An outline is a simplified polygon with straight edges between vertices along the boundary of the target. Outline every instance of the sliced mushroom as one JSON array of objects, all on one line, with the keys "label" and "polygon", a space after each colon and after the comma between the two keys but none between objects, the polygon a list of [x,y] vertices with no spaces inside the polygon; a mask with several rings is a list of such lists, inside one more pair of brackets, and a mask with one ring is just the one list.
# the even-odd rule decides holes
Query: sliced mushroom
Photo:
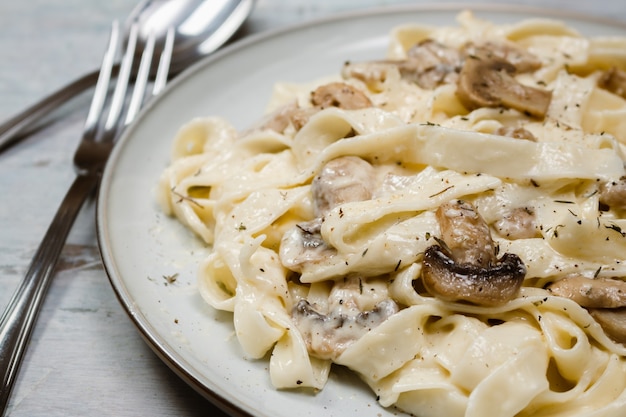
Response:
[{"label": "sliced mushroom", "polygon": [[605,183],[600,186],[600,194],[599,199],[601,203],[611,208],[614,208],[620,210],[626,210],[626,176],[623,176],[618,180]]},{"label": "sliced mushroom", "polygon": [[250,130],[272,130],[279,133],[284,133],[287,127],[291,124],[297,132],[309,121],[310,117],[321,110],[316,107],[305,107],[303,108],[299,106],[297,100],[294,100],[277,109],[263,118],[257,126],[253,126]]},{"label": "sliced mushroom", "polygon": [[554,282],[546,289],[553,294],[571,299],[583,307],[592,308],[617,308],[626,307],[626,282],[622,280],[618,279],[600,277],[593,279],[578,275],[566,277]]},{"label": "sliced mushroom", "polygon": [[526,272],[526,266],[516,254],[507,253],[498,259],[496,253],[496,248],[487,225],[471,204],[461,201],[454,201],[443,205],[436,211],[443,238],[441,245],[430,246],[425,252],[423,260],[422,279],[424,286],[431,294],[448,301],[464,301],[480,305],[491,306],[503,304],[516,296],[523,282]]},{"label": "sliced mushroom", "polygon": [[323,262],[327,258],[336,254],[336,250],[327,244],[321,235],[321,227],[324,215],[334,208],[344,203],[356,201],[363,201],[371,198],[375,180],[374,169],[367,161],[355,156],[343,156],[330,161],[323,167],[318,175],[313,179],[311,187],[315,214],[316,218],[308,222],[300,223],[284,234],[281,243],[279,253],[282,264],[287,268],[297,272],[301,272],[304,264]]},{"label": "sliced mushroom", "polygon": [[289,119],[297,132],[309,121],[312,116],[321,110],[330,107],[336,107],[348,110],[356,110],[364,108],[372,107],[372,102],[363,92],[355,87],[345,83],[339,82],[334,82],[320,86],[311,92],[311,101],[312,107],[297,108],[288,114]]},{"label": "sliced mushroom", "polygon": [[483,267],[489,267],[496,259],[496,248],[488,226],[472,204],[462,200],[454,200],[443,204],[438,208],[435,214],[441,230],[442,239],[455,261],[461,264],[471,264]]},{"label": "sliced mushroom", "polygon": [[407,50],[407,59],[419,61],[422,63],[423,68],[428,69],[440,66],[446,66],[454,68],[460,68],[462,56],[457,49],[449,47],[432,39],[426,39],[419,42]]},{"label": "sliced mushroom", "polygon": [[407,58],[400,60],[384,60],[356,63],[346,63],[342,70],[342,75],[347,78],[352,77],[359,79],[371,86],[385,81],[389,68],[396,67],[403,79],[412,82],[425,89],[432,89],[443,84],[455,82],[462,64],[461,54],[457,50],[430,39],[427,39],[418,43],[407,51]]},{"label": "sliced mushroom", "polygon": [[289,115],[291,123],[296,131],[299,131],[309,120],[313,115],[319,112],[319,108],[311,107],[307,107],[303,108],[299,108],[294,111]]},{"label": "sliced mushroom", "polygon": [[538,229],[535,220],[535,213],[530,207],[517,207],[494,223],[494,227],[500,234],[502,236],[512,240],[519,239],[523,239],[537,237],[538,233]]},{"label": "sliced mushroom", "polygon": [[337,357],[349,346],[371,330],[399,311],[397,304],[391,299],[380,301],[372,310],[351,312],[334,309],[326,315],[315,310],[307,300],[300,300],[296,305],[292,313],[296,326],[303,336],[309,352],[316,357],[324,359],[333,359]]},{"label": "sliced mushroom", "polygon": [[587,308],[592,317],[598,322],[608,336],[616,342],[626,344],[626,281],[621,279],[600,277],[596,278],[588,278],[576,275],[563,278],[546,287],[552,294],[571,299],[583,307]]},{"label": "sliced mushroom", "polygon": [[470,56],[465,61],[457,82],[457,95],[461,102],[470,110],[485,107],[498,107],[502,106],[514,109],[528,115],[543,118],[547,111],[553,94],[549,91],[524,85],[518,82],[513,76],[516,71],[515,65],[501,58],[495,57],[489,58],[482,56]]},{"label": "sliced mushroom", "polygon": [[502,136],[505,136],[517,139],[530,140],[528,141],[536,142],[537,140],[535,136],[531,132],[524,128],[520,127],[507,127],[503,126],[495,130],[494,134]]},{"label": "sliced mushroom", "polygon": [[462,57],[458,50],[449,47],[431,39],[427,39],[415,45],[407,51],[407,59],[399,65],[400,73],[404,79],[415,81],[421,87],[427,89],[433,89],[440,85],[455,82],[462,64]]},{"label": "sliced mushroom", "polygon": [[293,100],[285,105],[280,107],[265,117],[261,121],[256,129],[263,130],[272,130],[279,133],[283,133],[291,121],[292,116],[299,108],[297,101]]},{"label": "sliced mushroom", "polygon": [[328,245],[323,239],[321,235],[321,218],[317,218],[309,222],[301,223],[284,234],[280,244],[279,255],[282,265],[293,271],[302,272],[302,266],[306,264],[322,262],[335,254],[336,250]]},{"label": "sliced mushroom", "polygon": [[602,88],[607,90],[614,94],[618,95],[625,99],[626,99],[626,71],[621,70],[613,66],[612,68],[604,72],[597,84]]},{"label": "sliced mushroom", "polygon": [[348,110],[356,110],[371,107],[372,103],[368,97],[360,90],[348,84],[340,82],[333,82],[319,87],[311,93],[311,103],[315,106],[321,109],[332,107],[336,107]]},{"label": "sliced mushroom", "polygon": [[335,207],[346,202],[371,200],[374,183],[374,172],[373,168],[367,161],[355,156],[343,156],[330,161],[323,167],[318,175],[313,179],[311,188],[313,197],[316,216],[322,216]]},{"label": "sliced mushroom", "polygon": [[483,306],[495,306],[503,304],[515,298],[522,284],[526,271],[525,266],[517,255],[509,253],[504,254],[497,262],[489,267],[482,267],[470,264],[459,264],[440,245],[432,245],[425,252],[423,262],[422,279],[425,287],[429,292],[442,299],[449,301],[464,301]]},{"label": "sliced mushroom", "polygon": [[535,71],[541,67],[542,63],[539,58],[527,51],[511,43],[506,43],[487,42],[480,44],[468,43],[463,49],[463,54],[467,57],[471,56],[475,57],[479,57],[483,59],[490,59],[497,58],[508,62],[514,66],[517,73],[523,73]]},{"label": "sliced mushroom", "polygon": [[334,282],[327,299],[323,301],[318,298],[318,304],[312,305],[306,300],[300,300],[291,312],[297,328],[303,336],[309,352],[318,357],[328,359],[332,359],[340,355],[348,346],[379,325],[391,316],[399,311],[398,305],[389,298],[386,280],[374,278],[367,280],[357,275],[350,275]]},{"label": "sliced mushroom", "polygon": [[589,309],[590,314],[602,328],[608,337],[617,342],[626,345],[626,308],[618,308],[614,309]]}]

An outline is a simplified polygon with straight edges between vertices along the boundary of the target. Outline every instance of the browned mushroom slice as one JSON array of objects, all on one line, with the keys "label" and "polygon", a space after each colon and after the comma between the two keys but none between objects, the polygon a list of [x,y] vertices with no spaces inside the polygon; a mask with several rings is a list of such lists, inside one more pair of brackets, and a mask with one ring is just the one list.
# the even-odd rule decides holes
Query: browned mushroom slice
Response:
[{"label": "browned mushroom slice", "polygon": [[259,128],[261,130],[269,129],[279,133],[283,133],[290,123],[294,113],[298,111],[299,107],[297,101],[294,100],[268,114],[261,122]]},{"label": "browned mushroom slice", "polygon": [[399,69],[401,74],[404,79],[411,80],[417,83],[421,88],[432,89],[443,84],[455,82],[462,63],[462,59],[460,53],[455,49],[442,44],[431,39],[427,39],[418,43],[407,51],[407,60],[399,62]]},{"label": "browned mushroom slice", "polygon": [[324,359],[333,359],[340,355],[348,346],[356,341],[369,331],[378,326],[388,318],[398,312],[399,308],[393,300],[388,299],[380,302],[371,310],[359,312],[351,312],[334,310],[325,315],[315,310],[308,301],[304,300],[299,301],[294,308],[292,314],[297,328],[303,336],[309,352],[316,357]]},{"label": "browned mushroom slice", "polygon": [[516,70],[514,65],[502,58],[487,58],[471,56],[466,59],[457,82],[457,95],[461,102],[470,110],[485,107],[505,107],[514,109],[528,115],[543,118],[548,110],[552,95],[550,91],[524,85],[518,82],[513,76]]},{"label": "browned mushroom slice", "polygon": [[626,281],[615,278],[588,278],[576,275],[563,278],[546,287],[552,294],[571,299],[583,307],[587,308],[592,317],[598,322],[608,336],[616,342],[626,344]]},{"label": "browned mushroom slice", "polygon": [[495,131],[494,134],[502,136],[505,136],[517,139],[530,140],[528,141],[536,142],[537,140],[535,136],[531,132],[524,128],[520,127],[508,127],[502,126]]},{"label": "browned mushroom slice", "polygon": [[427,39],[418,43],[407,51],[407,58],[399,60],[384,60],[356,63],[345,63],[341,73],[345,77],[353,77],[361,80],[371,87],[386,80],[389,67],[396,67],[404,80],[415,83],[425,89],[433,89],[440,85],[455,82],[462,64],[462,59],[460,54],[456,49],[448,47],[431,39]]},{"label": "browned mushroom slice", "polygon": [[311,104],[322,109],[330,107],[336,107],[348,110],[356,110],[371,107],[372,103],[368,97],[360,90],[348,84],[340,82],[333,82],[319,87],[311,93]]},{"label": "browned mushroom slice", "polygon": [[609,91],[626,99],[626,71],[621,70],[615,67],[613,67],[605,72],[599,80],[598,83],[600,87]]},{"label": "browned mushroom slice", "polygon": [[331,160],[323,167],[318,175],[313,179],[311,187],[316,215],[321,216],[341,204],[354,201],[362,201],[371,199],[374,179],[374,173],[373,168],[367,161],[355,156],[345,156]]},{"label": "browned mushroom slice", "polygon": [[618,180],[605,183],[600,186],[600,202],[610,208],[614,208],[620,210],[626,210],[626,176],[623,176]]},{"label": "browned mushroom slice", "polygon": [[491,237],[488,226],[471,204],[461,201],[454,201],[442,205],[436,213],[440,226],[443,239],[440,245],[433,245],[425,251],[423,262],[422,279],[424,286],[431,294],[448,301],[464,301],[480,305],[492,306],[502,304],[514,298],[520,289],[526,273],[525,265],[516,254],[507,253],[498,259],[496,253],[496,247]]},{"label": "browned mushroom slice", "polygon": [[455,83],[461,66],[449,66],[444,64],[440,64],[429,67],[416,59],[404,59],[402,60],[386,60],[357,63],[346,63],[342,70],[342,75],[346,78],[352,77],[360,80],[366,83],[373,90],[380,89],[380,84],[387,79],[390,68],[397,68],[400,75],[403,80],[417,84],[419,87],[431,90],[442,84],[450,84]]},{"label": "browned mushroom slice", "polygon": [[419,42],[407,50],[407,58],[420,61],[424,68],[432,68],[441,65],[452,66],[452,67],[460,65],[461,57],[460,53],[456,50],[432,39],[426,39]]},{"label": "browned mushroom slice", "polygon": [[309,120],[313,115],[319,112],[319,108],[313,107],[306,108],[299,108],[289,114],[290,120],[296,131],[299,131]]},{"label": "browned mushroom slice", "polygon": [[319,112],[320,108],[316,107],[307,107],[303,108],[299,106],[296,100],[294,100],[289,103],[281,107],[264,117],[259,124],[257,128],[261,130],[269,129],[279,133],[284,133],[287,127],[291,124],[297,132],[304,126],[315,113]]},{"label": "browned mushroom slice", "polygon": [[581,306],[591,308],[617,308],[626,307],[626,282],[620,279],[616,279],[599,277],[594,279],[576,275],[566,277],[554,282],[547,288],[552,294],[568,298],[576,302]]},{"label": "browned mushroom slice", "polygon": [[462,264],[471,264],[486,267],[493,263],[496,258],[496,248],[490,233],[489,227],[472,204],[462,200],[454,200],[443,204],[436,210],[436,217],[441,229],[442,238],[455,261]]},{"label": "browned mushroom slice", "polygon": [[512,210],[494,223],[494,227],[502,236],[512,240],[517,239],[521,239],[537,237],[538,233],[538,229],[536,225],[534,212],[531,208],[525,207],[519,207]]},{"label": "browned mushroom slice", "polygon": [[348,84],[339,82],[334,82],[319,87],[311,92],[311,101],[312,107],[308,107],[302,108],[297,106],[287,109],[283,112],[277,114],[274,120],[270,119],[271,124],[270,127],[285,128],[290,121],[297,132],[309,121],[309,119],[322,109],[330,107],[336,107],[348,110],[355,110],[370,107],[372,107],[372,103],[368,97],[360,90]]},{"label": "browned mushroom slice", "polygon": [[626,345],[626,308],[617,308],[615,309],[589,309],[589,312],[594,319],[598,322],[608,337],[617,342]]},{"label": "browned mushroom slice", "polygon": [[416,83],[420,88],[431,90],[441,85],[455,83],[458,76],[458,67],[442,64],[427,68],[424,68],[420,62],[414,59],[407,59],[397,63],[402,79],[407,81]]},{"label": "browned mushroom slice", "polygon": [[523,282],[526,272],[525,266],[518,256],[510,253],[506,253],[492,265],[485,267],[469,264],[461,264],[457,262],[439,244],[428,247],[424,255],[422,277],[425,288],[431,293],[440,298],[449,301],[464,301],[483,306],[495,306],[503,304],[515,298]]},{"label": "browned mushroom slice", "polygon": [[304,265],[321,262],[336,254],[336,250],[325,242],[321,234],[321,227],[324,215],[334,208],[344,203],[371,199],[374,179],[374,169],[367,161],[355,156],[345,156],[331,160],[323,167],[318,175],[313,179],[311,187],[315,214],[316,218],[308,222],[299,223],[293,228],[285,233],[281,241],[279,253],[282,264],[287,268],[300,273]]},{"label": "browned mushroom slice", "polygon": [[282,264],[289,269],[298,272],[302,272],[303,265],[320,263],[336,254],[336,250],[328,245],[323,239],[321,235],[321,217],[308,222],[300,223],[295,227],[284,234],[280,245],[279,254]]},{"label": "browned mushroom slice", "polygon": [[540,68],[542,64],[541,60],[536,56],[523,49],[511,43],[505,43],[487,42],[478,45],[471,43],[464,46],[463,52],[466,57],[472,56],[487,59],[497,58],[508,62],[514,66],[517,73],[533,72]]}]

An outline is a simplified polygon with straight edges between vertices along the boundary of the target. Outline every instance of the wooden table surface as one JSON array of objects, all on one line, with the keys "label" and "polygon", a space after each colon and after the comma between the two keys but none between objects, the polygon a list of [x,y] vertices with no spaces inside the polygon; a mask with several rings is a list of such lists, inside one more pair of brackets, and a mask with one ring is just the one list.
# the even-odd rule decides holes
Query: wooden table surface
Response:
[{"label": "wooden table surface", "polygon": [[[225,416],[176,376],[146,345],[114,295],[100,262],[94,226],[94,206],[90,203],[81,213],[69,238],[35,330],[6,414],[14,417],[99,416]],[[39,0],[17,1],[3,0],[0,6],[0,121],[5,119],[77,77],[98,67],[112,20],[125,18],[137,0]],[[25,272],[36,248],[74,175],[70,159],[79,138],[90,97],[89,92],[57,110],[47,122],[46,126],[0,156],[0,308],[4,308]],[[416,1],[368,0],[259,0],[242,33],[246,35],[342,11],[402,3],[421,3]],[[621,0],[602,1],[572,0],[525,0],[508,2],[557,9],[565,9],[626,22],[626,4]]]}]

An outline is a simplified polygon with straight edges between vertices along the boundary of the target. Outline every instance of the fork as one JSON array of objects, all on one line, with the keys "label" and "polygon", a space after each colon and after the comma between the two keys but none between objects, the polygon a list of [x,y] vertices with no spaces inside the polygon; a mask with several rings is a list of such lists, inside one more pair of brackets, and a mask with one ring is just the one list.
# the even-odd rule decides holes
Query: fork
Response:
[{"label": "fork", "polygon": [[[119,23],[114,22],[89,111],[86,120],[82,139],[74,155],[74,165],[77,174],[36,252],[24,278],[12,297],[6,309],[0,318],[0,416],[4,415],[14,383],[40,308],[67,237],[77,215],[87,198],[96,192],[107,160],[117,138],[123,129],[134,120],[145,98],[150,66],[154,53],[155,37],[150,35],[141,58],[130,101],[127,104],[127,89],[134,58],[138,29],[136,25],[132,26],[121,62],[117,81],[109,103],[111,75],[121,42]],[[166,84],[173,45],[174,30],[170,30],[167,34],[151,96],[157,95]]]}]

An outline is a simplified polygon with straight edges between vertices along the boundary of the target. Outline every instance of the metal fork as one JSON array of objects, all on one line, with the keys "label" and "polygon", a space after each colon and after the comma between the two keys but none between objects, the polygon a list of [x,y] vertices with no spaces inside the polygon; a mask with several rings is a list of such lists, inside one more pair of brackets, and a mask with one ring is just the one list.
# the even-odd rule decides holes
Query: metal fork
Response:
[{"label": "metal fork", "polygon": [[[121,43],[119,24],[114,21],[108,46],[104,56],[98,80],[85,125],[82,139],[74,156],[74,163],[77,175],[66,195],[34,256],[23,280],[11,299],[0,319],[0,416],[4,414],[14,383],[40,308],[65,242],[76,217],[86,199],[96,191],[105,165],[115,140],[123,128],[134,120],[144,101],[151,61],[153,57],[155,40],[153,36],[149,38],[141,58],[131,98],[128,104],[126,98],[137,39],[137,26],[132,27],[121,63],[116,85],[108,104],[111,74],[116,59],[118,47]],[[152,95],[158,94],[166,84],[173,45],[174,30],[169,30],[160,60]],[[121,120],[125,109],[126,117]],[[107,107],[108,115],[105,120]]]}]

